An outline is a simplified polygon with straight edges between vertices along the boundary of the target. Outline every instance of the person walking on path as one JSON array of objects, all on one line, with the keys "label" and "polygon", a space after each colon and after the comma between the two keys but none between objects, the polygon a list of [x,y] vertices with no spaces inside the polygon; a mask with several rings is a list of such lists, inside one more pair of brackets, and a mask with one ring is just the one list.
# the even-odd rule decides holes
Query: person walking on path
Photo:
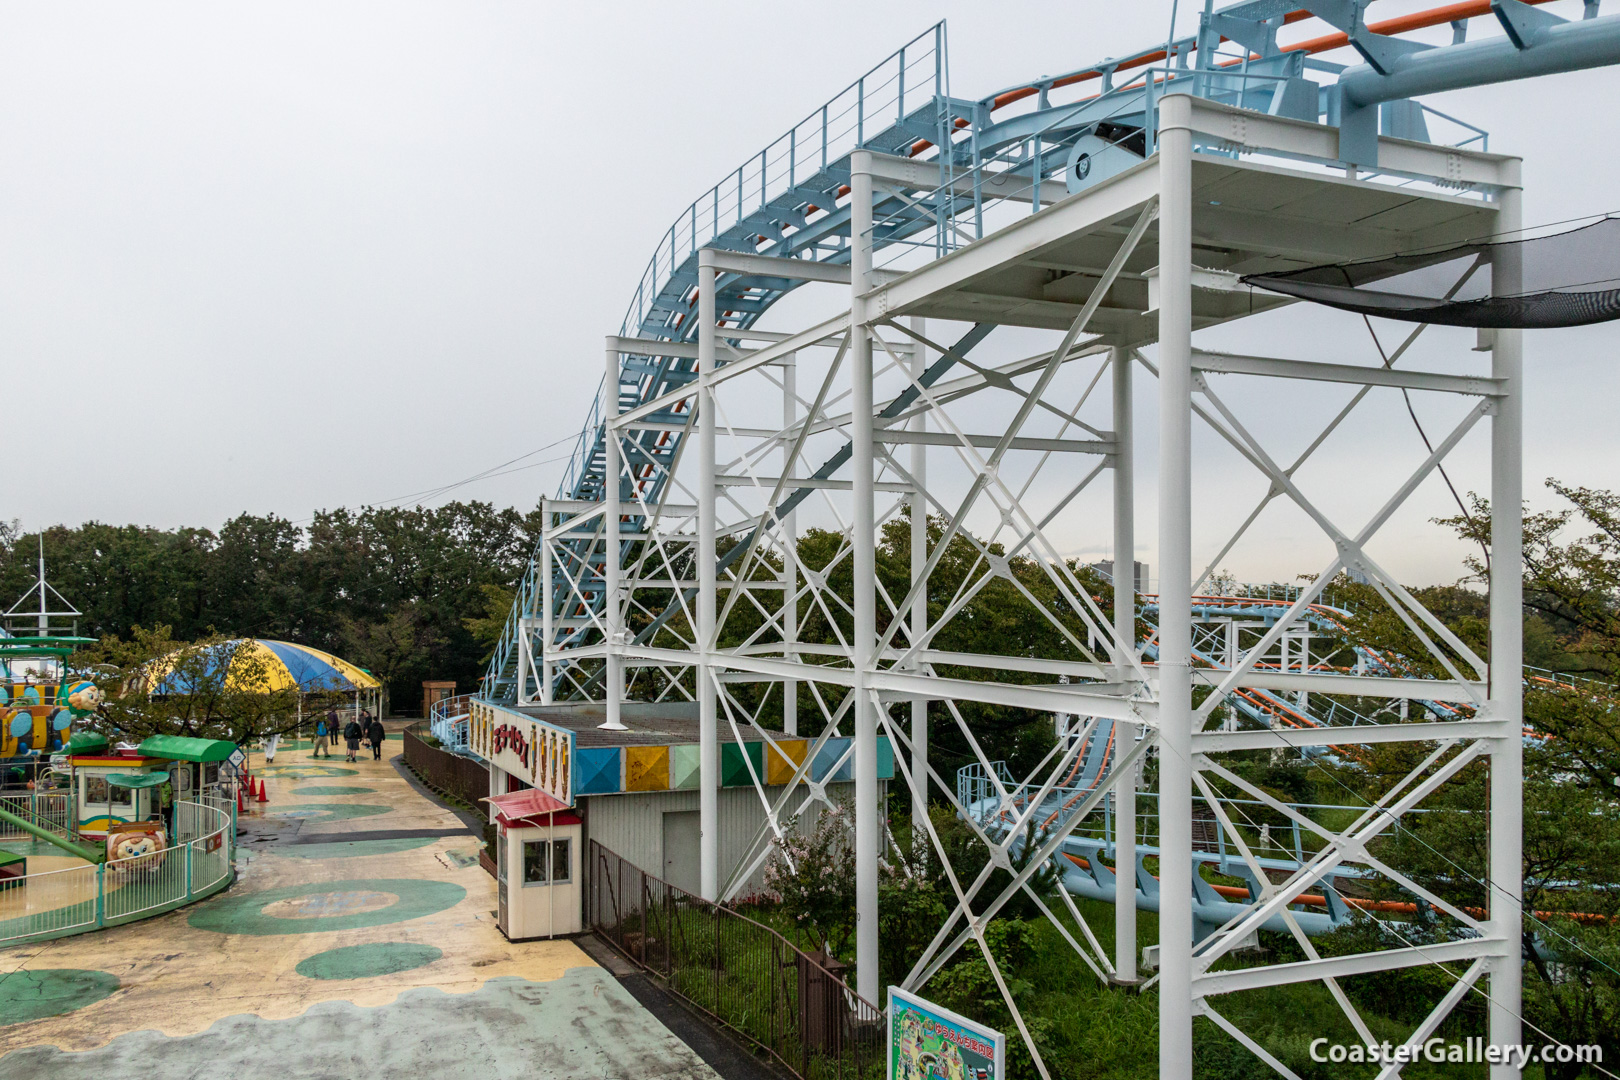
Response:
[{"label": "person walking on path", "polygon": [[357,719],[351,719],[343,730],[343,734],[346,741],[346,762],[357,762],[358,758],[359,744],[364,733]]},{"label": "person walking on path", "polygon": [[378,718],[372,717],[369,722],[366,733],[372,747],[374,760],[380,760],[382,747],[386,736],[386,732]]},{"label": "person walking on path", "polygon": [[326,758],[331,758],[330,748],[333,732],[328,726],[327,722],[324,718],[317,720],[315,729],[313,758],[320,758],[324,749]]}]

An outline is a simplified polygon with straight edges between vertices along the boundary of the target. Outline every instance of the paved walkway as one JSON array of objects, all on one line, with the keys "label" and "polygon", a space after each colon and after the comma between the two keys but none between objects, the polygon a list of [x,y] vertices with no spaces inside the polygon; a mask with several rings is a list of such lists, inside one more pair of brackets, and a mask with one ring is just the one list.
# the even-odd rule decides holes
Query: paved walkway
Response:
[{"label": "paved walkway", "polygon": [[455,814],[421,796],[390,761],[401,751],[395,736],[381,761],[312,760],[308,748],[283,749],[257,774],[267,778],[269,799],[243,817],[238,883],[215,898],[145,922],[47,943],[0,950],[0,1077],[69,1078],[135,1074],[289,1080],[375,1074],[381,1066],[409,1066],[427,1077],[664,1077],[715,1080],[716,1074],[571,941],[510,944],[494,925],[495,882],[477,863],[482,838]]}]

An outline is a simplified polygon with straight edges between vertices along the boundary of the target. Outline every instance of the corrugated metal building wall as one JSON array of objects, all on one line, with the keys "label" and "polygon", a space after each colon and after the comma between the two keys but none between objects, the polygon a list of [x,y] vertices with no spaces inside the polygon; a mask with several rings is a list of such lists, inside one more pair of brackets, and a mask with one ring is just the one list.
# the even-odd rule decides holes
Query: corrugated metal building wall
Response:
[{"label": "corrugated metal building wall", "polygon": [[[700,793],[694,789],[580,797],[586,842],[593,840],[646,872],[693,893],[698,891],[696,827]],[[767,817],[758,792],[751,786],[719,790],[719,831],[720,878],[724,884],[764,825]],[[828,784],[829,797],[853,804],[853,783]],[[782,821],[804,807],[810,792],[803,785],[794,794]],[[812,830],[819,815],[819,803],[798,822],[801,831]],[[740,895],[744,895],[761,887],[762,873],[756,872]],[[765,788],[773,805],[784,789],[780,787]],[[666,836],[672,849],[666,851]]]}]

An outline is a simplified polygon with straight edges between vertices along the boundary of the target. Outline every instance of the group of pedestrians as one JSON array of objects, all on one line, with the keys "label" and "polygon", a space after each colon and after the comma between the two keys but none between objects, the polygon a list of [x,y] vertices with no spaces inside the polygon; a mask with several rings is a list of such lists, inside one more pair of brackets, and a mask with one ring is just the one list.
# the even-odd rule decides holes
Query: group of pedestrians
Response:
[{"label": "group of pedestrians", "polygon": [[340,728],[338,713],[334,708],[316,722],[313,757],[331,757],[331,747],[336,741],[340,730],[346,746],[345,762],[357,762],[362,740],[366,742],[372,751],[374,760],[379,760],[386,734],[380,719],[363,710]]}]

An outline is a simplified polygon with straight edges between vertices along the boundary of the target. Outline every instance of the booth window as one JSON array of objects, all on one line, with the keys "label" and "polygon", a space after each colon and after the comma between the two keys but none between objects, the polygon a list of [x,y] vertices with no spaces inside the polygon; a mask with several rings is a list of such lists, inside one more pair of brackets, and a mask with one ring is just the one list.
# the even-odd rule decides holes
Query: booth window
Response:
[{"label": "booth window", "polygon": [[87,808],[100,806],[133,808],[133,793],[131,789],[111,786],[105,776],[86,775],[84,803]]},{"label": "booth window", "polygon": [[534,885],[568,883],[571,879],[571,840],[566,838],[549,841],[544,839],[524,841],[524,885]]}]

